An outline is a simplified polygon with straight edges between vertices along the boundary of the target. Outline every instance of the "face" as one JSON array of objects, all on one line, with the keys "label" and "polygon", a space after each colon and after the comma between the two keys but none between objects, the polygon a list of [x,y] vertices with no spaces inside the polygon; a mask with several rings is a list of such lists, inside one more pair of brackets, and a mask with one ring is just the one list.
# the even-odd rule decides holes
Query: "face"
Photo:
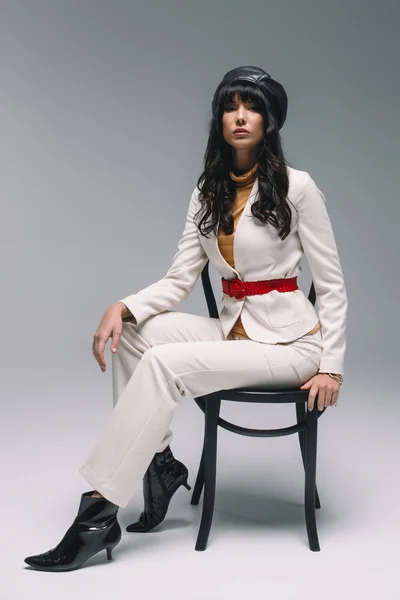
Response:
[{"label": "face", "polygon": [[[236,92],[231,102],[226,105],[222,118],[223,137],[227,143],[237,150],[241,150],[250,149],[256,147],[263,138],[263,116],[257,111],[255,103],[249,101],[243,102]],[[249,132],[245,134],[234,133],[237,128],[244,128]]]}]

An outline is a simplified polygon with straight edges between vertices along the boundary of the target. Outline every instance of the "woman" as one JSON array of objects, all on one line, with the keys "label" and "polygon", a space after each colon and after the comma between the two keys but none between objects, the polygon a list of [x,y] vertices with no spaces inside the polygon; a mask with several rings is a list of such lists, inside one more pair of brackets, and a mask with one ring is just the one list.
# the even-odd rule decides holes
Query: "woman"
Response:
[{"label": "woman", "polygon": [[[173,457],[169,446],[172,436],[169,425],[183,394],[195,397],[221,389],[255,386],[298,386],[309,390],[308,407],[312,411],[318,394],[318,410],[336,404],[343,374],[347,297],[339,258],[323,194],[307,172],[294,169],[284,160],[279,131],[286,119],[287,97],[282,86],[259,67],[244,66],[229,71],[218,86],[212,102],[212,115],[204,169],[191,196],[184,230],[170,268],[162,279],[112,305],[106,312],[94,336],[93,352],[102,370],[106,369],[104,347],[111,336],[114,408],[97,443],[79,471],[95,490],[83,493],[76,518],[58,545],[45,553],[25,558],[26,563],[39,570],[62,571],[75,569],[99,551],[106,550],[108,560],[122,536],[116,514],[120,507],[125,507],[143,479],[145,508],[138,521],[128,527],[127,531],[150,531],[164,519],[171,497],[182,484],[189,489],[187,467]],[[223,306],[218,319],[172,311],[174,307],[188,296],[208,259],[222,276]],[[296,285],[303,253],[307,255],[318,299],[319,319],[313,305]]]}]

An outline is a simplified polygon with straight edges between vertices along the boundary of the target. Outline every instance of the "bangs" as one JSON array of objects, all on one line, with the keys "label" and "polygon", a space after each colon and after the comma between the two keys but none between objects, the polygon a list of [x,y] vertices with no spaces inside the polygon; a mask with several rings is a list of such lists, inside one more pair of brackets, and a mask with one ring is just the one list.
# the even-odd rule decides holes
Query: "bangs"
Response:
[{"label": "bangs", "polygon": [[219,111],[223,112],[227,104],[233,101],[233,96],[237,93],[240,98],[243,102],[254,102],[258,108],[265,106],[265,100],[261,91],[256,85],[246,81],[237,81],[223,87],[220,92],[219,101]]}]

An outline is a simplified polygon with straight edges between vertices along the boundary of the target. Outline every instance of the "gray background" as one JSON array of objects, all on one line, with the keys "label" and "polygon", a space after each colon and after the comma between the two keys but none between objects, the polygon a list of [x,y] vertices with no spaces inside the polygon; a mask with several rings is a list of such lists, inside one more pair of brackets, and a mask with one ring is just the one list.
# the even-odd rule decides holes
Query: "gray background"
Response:
[{"label": "gray background", "polygon": [[[259,593],[267,588],[275,599],[352,597],[355,591],[364,598],[398,599],[400,590],[394,566],[398,527],[398,394],[394,384],[398,358],[397,282],[399,247],[398,151],[399,121],[398,44],[399,11],[397,2],[328,1],[165,1],[16,0],[0,3],[0,110],[2,334],[1,367],[3,518],[2,566],[7,568],[2,599],[24,598],[35,587],[42,598],[69,598],[89,582],[92,595],[116,598],[116,586],[133,596],[178,598],[241,598],[244,592]],[[204,554],[193,551],[201,508],[189,505],[190,494],[177,493],[162,528],[142,537],[123,533],[143,505],[140,491],[120,516],[123,538],[110,565],[98,554],[86,569],[58,576],[28,570],[22,558],[54,547],[74,518],[81,493],[89,488],[76,470],[88,454],[112,407],[111,358],[107,344],[107,371],[103,375],[91,352],[93,335],[107,306],[159,279],[168,269],[184,224],[189,197],[201,171],[212,94],[226,70],[245,64],[260,65],[283,84],[289,97],[288,117],[282,131],[285,156],[295,168],[309,171],[326,196],[349,296],[345,377],[337,408],[328,409],[320,421],[317,478],[322,506],[317,516],[321,553],[309,552],[303,515],[303,474],[296,437],[258,440],[220,432],[216,508],[209,546]],[[193,402],[185,402],[174,417],[173,451],[189,468],[192,484],[198,467],[203,433],[202,415]],[[249,426],[284,426],[295,422],[291,406],[255,407],[250,411],[226,405],[222,415]],[[176,309],[207,315],[200,280],[189,297]],[[299,284],[308,290],[309,274],[306,264]],[[219,276],[210,272],[218,290]]]}]

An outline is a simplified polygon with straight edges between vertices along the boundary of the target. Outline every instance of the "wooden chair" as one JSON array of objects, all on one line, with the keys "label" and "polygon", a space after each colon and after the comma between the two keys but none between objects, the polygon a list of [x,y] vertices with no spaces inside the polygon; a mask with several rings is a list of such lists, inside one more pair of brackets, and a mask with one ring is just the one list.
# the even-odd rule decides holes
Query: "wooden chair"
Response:
[{"label": "wooden chair", "polygon": [[[221,390],[195,398],[196,403],[205,415],[204,439],[201,459],[191,499],[191,505],[197,505],[204,487],[204,494],[201,520],[195,549],[199,551],[206,549],[213,517],[215,496],[217,448],[217,430],[218,426],[237,434],[255,437],[277,437],[298,433],[303,464],[305,472],[305,519],[310,551],[320,551],[316,522],[315,508],[321,508],[316,483],[317,429],[318,418],[325,412],[325,408],[320,412],[317,405],[318,397],[316,397],[313,411],[306,411],[309,391],[296,388],[259,390],[244,388],[235,389]],[[296,410],[296,424],[288,427],[262,430],[242,427],[222,419],[219,415],[222,400],[238,402],[256,403],[294,403]],[[202,270],[201,277],[210,318],[218,318],[218,311],[209,275],[209,261]],[[314,306],[316,299],[314,285],[312,281],[308,297]]]}]

